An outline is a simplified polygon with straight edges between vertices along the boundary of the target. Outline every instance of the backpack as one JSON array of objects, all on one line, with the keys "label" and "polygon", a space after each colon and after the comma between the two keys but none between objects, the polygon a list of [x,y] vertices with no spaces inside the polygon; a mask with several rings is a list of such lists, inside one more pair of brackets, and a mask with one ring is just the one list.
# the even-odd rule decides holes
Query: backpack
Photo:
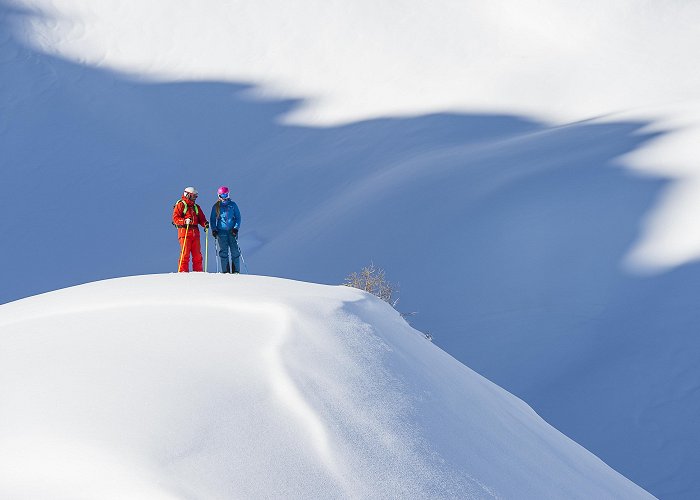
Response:
[{"label": "backpack", "polygon": [[[183,212],[183,216],[186,215],[188,209],[188,205],[181,199],[180,199],[176,201],[176,202],[173,206],[173,210],[174,210],[178,203],[183,203],[184,207]],[[197,204],[195,202],[194,206],[195,210],[195,214],[198,216],[199,212],[199,208]],[[172,222],[171,220],[171,224],[177,227],[173,220]]]}]

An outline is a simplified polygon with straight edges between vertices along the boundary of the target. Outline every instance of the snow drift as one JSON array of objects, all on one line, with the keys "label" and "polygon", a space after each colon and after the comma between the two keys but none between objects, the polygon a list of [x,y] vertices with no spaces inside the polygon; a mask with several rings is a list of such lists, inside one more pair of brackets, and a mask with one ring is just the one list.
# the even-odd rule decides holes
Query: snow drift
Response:
[{"label": "snow drift", "polygon": [[252,272],[331,284],[374,260],[401,286],[401,308],[420,312],[413,321],[453,356],[526,401],[556,427],[660,498],[699,499],[700,421],[698,350],[700,259],[698,145],[700,141],[700,3],[690,0],[667,2],[558,2],[554,0],[426,2],[219,1],[180,2],[176,10],[169,1],[0,0],[0,158],[4,204],[12,213],[0,251],[0,303],[103,278],[174,271],[179,252],[169,219],[172,204],[185,185],[197,185],[205,207],[220,184],[229,184],[245,216],[240,240]]},{"label": "snow drift", "polygon": [[331,287],[264,277],[172,274],[134,277],[93,283],[0,305],[0,400],[2,404],[0,432],[0,496],[6,498],[271,498],[645,498],[649,495],[540,419],[527,405],[456,361],[407,325],[391,307],[369,294],[345,287]]}]

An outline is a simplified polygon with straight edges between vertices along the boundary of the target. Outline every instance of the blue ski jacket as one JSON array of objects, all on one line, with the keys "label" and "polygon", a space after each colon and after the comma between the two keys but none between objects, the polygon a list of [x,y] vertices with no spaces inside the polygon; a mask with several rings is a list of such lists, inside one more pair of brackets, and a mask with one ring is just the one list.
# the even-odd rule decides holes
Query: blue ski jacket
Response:
[{"label": "blue ski jacket", "polygon": [[231,200],[220,201],[216,202],[212,208],[210,220],[211,230],[214,231],[229,231],[233,229],[239,230],[241,222],[241,215],[237,204]]}]

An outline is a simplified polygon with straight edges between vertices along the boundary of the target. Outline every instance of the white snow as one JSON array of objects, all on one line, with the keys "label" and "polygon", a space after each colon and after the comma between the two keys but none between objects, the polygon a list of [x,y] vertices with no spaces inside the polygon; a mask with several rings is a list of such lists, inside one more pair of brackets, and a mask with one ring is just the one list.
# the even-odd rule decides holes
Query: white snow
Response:
[{"label": "white snow", "polygon": [[508,1],[377,2],[370,0],[281,2],[277,1],[225,2],[214,0],[181,1],[175,9],[165,0],[130,1],[104,0],[98,3],[75,0],[25,0],[21,3],[47,14],[47,19],[35,19],[30,41],[41,50],[99,67],[108,67],[154,79],[244,81],[263,85],[265,94],[311,98],[311,102],[294,112],[293,121],[316,124],[343,123],[377,117],[416,114],[446,110],[504,112],[569,121],[696,96],[700,69],[687,64],[696,56],[700,38],[696,23],[700,12],[697,2],[640,3],[634,0],[571,2],[544,0],[520,2]]},{"label": "white snow", "polygon": [[0,0],[0,166],[5,223],[0,254],[0,303],[104,278],[173,272],[179,253],[169,211],[184,186],[195,185],[208,212],[218,185],[228,184],[245,217],[240,241],[251,273],[334,284],[373,260],[400,286],[400,310],[420,312],[411,321],[454,357],[527,402],[550,423],[630,479],[661,498],[699,498],[700,429],[698,312],[700,187],[697,152],[700,141],[700,3],[691,0],[558,2],[554,0],[421,2],[321,1],[167,1]]},{"label": "white snow", "polygon": [[700,139],[700,68],[693,64],[700,46],[700,5],[689,0],[654,4],[627,0],[561,4],[558,0],[477,2],[473,1],[382,3],[366,0],[347,2],[225,2],[209,0],[179,2],[176,9],[164,0],[83,2],[79,0],[25,0],[16,3],[36,13],[25,22],[20,38],[38,50],[93,67],[115,69],[145,81],[235,81],[255,84],[251,98],[302,98],[305,102],[278,117],[286,123],[326,126],[388,116],[411,116],[437,112],[508,113],[559,124],[604,116],[607,120],[648,119],[658,125],[682,123],[672,134],[646,145],[641,156],[631,154],[625,164],[635,171],[649,172],[651,162],[656,175],[674,178],[680,165],[686,173],[654,209],[642,234],[627,256],[630,272],[658,272],[700,259],[700,238],[694,237],[694,220],[700,213],[695,146]]},{"label": "white snow", "polygon": [[345,287],[332,287],[265,277],[200,274],[185,275],[169,274],[107,280],[36,296],[0,306],[0,399],[3,413],[0,435],[0,493],[3,498],[130,498],[134,499],[235,498],[648,498],[652,497],[540,419],[527,405],[462,365],[408,326],[390,306],[367,293]]}]

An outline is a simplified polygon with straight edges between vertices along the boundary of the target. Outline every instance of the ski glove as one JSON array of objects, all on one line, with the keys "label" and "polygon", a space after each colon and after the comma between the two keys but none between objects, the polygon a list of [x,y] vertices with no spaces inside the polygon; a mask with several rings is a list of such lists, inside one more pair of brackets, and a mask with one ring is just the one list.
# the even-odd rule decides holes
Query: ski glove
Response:
[{"label": "ski glove", "polygon": [[212,232],[213,237],[216,238],[218,234],[218,231],[214,230]]},{"label": "ski glove", "polygon": [[186,225],[190,225],[192,221],[190,218],[186,218],[188,219],[184,219],[186,220],[184,221]]},{"label": "ski glove", "polygon": [[238,234],[238,229],[234,228],[231,231],[232,235],[237,236]]},{"label": "ski glove", "polygon": [[209,222],[206,222],[204,228],[206,232],[208,230],[210,225],[209,226]]}]

